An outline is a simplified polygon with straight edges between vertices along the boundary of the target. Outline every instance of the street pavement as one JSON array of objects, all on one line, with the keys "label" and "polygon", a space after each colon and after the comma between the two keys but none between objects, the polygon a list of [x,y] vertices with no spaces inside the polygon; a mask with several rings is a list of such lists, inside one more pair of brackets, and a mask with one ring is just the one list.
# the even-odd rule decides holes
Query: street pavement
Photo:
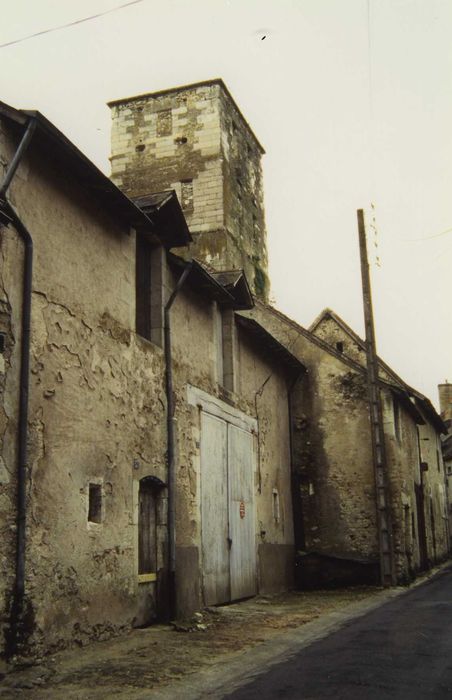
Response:
[{"label": "street pavement", "polygon": [[228,694],[219,693],[214,696],[236,700],[265,700],[288,699],[307,700],[333,698],[337,700],[418,700],[426,698],[452,700],[452,568],[448,568],[434,578],[357,619],[351,620],[339,630],[303,649],[284,662],[273,666],[251,682]]}]

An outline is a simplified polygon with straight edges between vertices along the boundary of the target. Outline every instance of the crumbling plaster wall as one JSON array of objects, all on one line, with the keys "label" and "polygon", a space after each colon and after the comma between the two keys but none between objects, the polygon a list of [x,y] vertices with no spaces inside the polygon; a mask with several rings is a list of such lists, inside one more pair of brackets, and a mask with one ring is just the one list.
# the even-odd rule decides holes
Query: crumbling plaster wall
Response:
[{"label": "crumbling plaster wall", "polygon": [[305,544],[306,550],[372,561],[378,558],[376,522],[375,494],[365,379],[361,373],[345,363],[337,352],[324,349],[307,331],[266,305],[258,304],[250,314],[260,322],[306,366],[307,370],[294,395],[294,430],[295,464],[300,484]]},{"label": "crumbling plaster wall", "polygon": [[423,472],[425,507],[425,514],[427,534],[427,554],[431,564],[446,559],[449,549],[448,540],[449,542],[446,484],[446,477],[442,454],[440,437],[434,426],[429,422],[428,417],[424,416],[427,424],[419,426],[419,441],[421,457],[421,461],[427,465],[427,470]]},{"label": "crumbling plaster wall", "polygon": [[[9,595],[14,583],[15,539],[16,527],[16,475],[18,410],[21,330],[20,325],[21,288],[19,276],[22,260],[22,251],[19,241],[9,230],[0,226],[0,332],[5,334],[5,351],[0,356],[0,653],[8,621]],[[12,257],[16,262],[16,267],[12,268],[5,263]]]},{"label": "crumbling plaster wall", "polygon": [[[398,407],[400,427],[398,436],[395,429],[394,404],[395,399],[389,389],[385,388],[382,392],[385,436],[388,466],[388,483],[392,514],[396,573],[399,581],[408,581],[420,567],[418,524],[414,484],[420,484],[418,431],[418,427],[413,418],[400,403]],[[447,551],[444,538],[446,534],[443,503],[445,499],[443,470],[440,465],[441,450],[438,446],[439,437],[434,427],[427,421],[427,427],[419,426],[421,436],[420,447],[425,453],[425,461],[435,466],[424,477],[424,504],[427,542],[427,555],[431,563],[445,557]],[[341,342],[343,347],[342,354],[364,367],[366,363],[366,356],[362,346],[341,327],[333,317],[325,316],[315,329],[314,334],[335,348],[337,342]],[[384,381],[399,384],[398,380],[380,363],[379,375]]]},{"label": "crumbling plaster wall", "polygon": [[[4,334],[5,350],[0,356],[0,654],[2,653],[6,630],[9,623],[9,594],[14,584],[14,570],[16,535],[16,484],[17,440],[20,358],[20,343],[21,339],[20,310],[22,302],[21,270],[23,263],[23,250],[20,242],[13,232],[0,224],[0,332]],[[1,181],[15,149],[15,142],[0,121],[0,175]],[[23,166],[20,171],[20,176],[26,176],[27,169]],[[16,262],[14,266],[8,265],[7,261],[12,259]]]},{"label": "crumbling plaster wall", "polygon": [[[332,317],[326,315],[313,330],[314,335],[325,342],[333,348],[337,348],[337,343],[342,343],[343,350],[340,353],[364,367],[366,364],[366,352],[362,345],[354,338]],[[394,381],[394,378],[380,363],[379,368],[379,377],[384,380],[389,382]]]},{"label": "crumbling plaster wall", "polygon": [[[420,484],[420,473],[417,426],[413,418],[397,400],[388,387],[381,391],[382,401],[388,480],[388,491],[391,508],[396,577],[399,582],[405,583],[412,579],[420,566],[419,527],[415,489],[415,484]],[[394,416],[397,409],[398,417]]]},{"label": "crumbling plaster wall", "polygon": [[[260,591],[285,590],[291,585],[293,572],[293,534],[290,480],[289,428],[287,394],[288,389],[286,373],[276,362],[265,357],[261,349],[246,336],[246,332],[238,329],[236,368],[236,391],[228,394],[228,403],[249,416],[257,417],[259,429],[256,447],[258,462],[255,479],[256,527],[256,545],[260,562]],[[176,525],[180,589],[189,589],[187,604],[194,608],[202,604],[201,589],[200,451],[201,431],[201,416],[199,407],[189,405],[186,399],[187,385],[191,384],[220,399],[224,398],[224,388],[218,384],[217,378],[215,336],[215,306],[187,287],[173,306],[171,321],[173,332],[173,355],[178,443]],[[273,509],[274,491],[278,492],[279,512],[277,519]],[[282,565],[281,571],[273,571],[276,562]],[[268,380],[260,395],[255,397],[267,378]],[[273,551],[261,551],[264,544]],[[279,421],[274,420],[274,415],[279,415]],[[265,568],[261,565],[265,556]],[[181,571],[182,561],[186,567]]]},{"label": "crumbling plaster wall", "polygon": [[[165,395],[162,350],[134,335],[134,276],[135,234],[104,212],[93,198],[88,197],[68,173],[59,172],[57,166],[47,167],[44,155],[32,146],[18,171],[10,197],[33,235],[35,247],[32,311],[31,377],[29,411],[29,458],[26,593],[34,609],[33,643],[36,651],[107,636],[132,623],[138,590],[136,528],[133,523],[133,481],[151,473],[166,481]],[[20,319],[20,277],[16,273],[21,243],[13,230],[8,231],[8,255],[2,273],[7,295],[15,301],[14,315]],[[87,522],[88,483],[102,484],[102,523]],[[15,449],[16,431],[14,425],[4,457],[7,471],[12,477],[16,471]],[[14,510],[6,514],[6,528],[13,537]],[[11,383],[8,395],[10,402],[17,400],[17,381]],[[14,573],[13,561],[7,561],[7,570]],[[13,326],[12,335],[17,343],[18,329]]]}]

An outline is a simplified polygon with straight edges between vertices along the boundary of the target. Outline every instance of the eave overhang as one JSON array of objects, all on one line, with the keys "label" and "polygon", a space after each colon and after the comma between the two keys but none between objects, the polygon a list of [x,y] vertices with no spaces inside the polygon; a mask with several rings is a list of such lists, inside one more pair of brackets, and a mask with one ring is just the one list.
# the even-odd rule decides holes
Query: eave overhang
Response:
[{"label": "eave overhang", "polygon": [[176,193],[173,189],[161,192],[154,193],[138,197],[132,200],[139,209],[154,222],[156,228],[156,232],[163,246],[168,250],[175,247],[180,247],[187,246],[192,240],[190,232]]},{"label": "eave overhang", "polygon": [[251,310],[254,306],[254,300],[245,274],[243,270],[230,270],[232,271],[211,272],[212,276],[233,296],[235,301],[234,308],[238,310]]},{"label": "eave overhang", "polygon": [[153,236],[155,235],[154,222],[105,175],[60,131],[45,117],[39,111],[25,110],[18,110],[0,101],[0,116],[7,120],[13,129],[21,136],[31,118],[35,120],[37,126],[33,141],[38,143],[52,161],[59,164],[61,168],[73,175],[80,185],[96,197],[108,211],[117,216],[128,226],[134,228]]},{"label": "eave overhang", "polygon": [[240,315],[236,315],[237,324],[256,340],[260,347],[276,358],[293,372],[299,374],[306,372],[306,368],[304,364],[269,333],[266,329],[253,319]]}]

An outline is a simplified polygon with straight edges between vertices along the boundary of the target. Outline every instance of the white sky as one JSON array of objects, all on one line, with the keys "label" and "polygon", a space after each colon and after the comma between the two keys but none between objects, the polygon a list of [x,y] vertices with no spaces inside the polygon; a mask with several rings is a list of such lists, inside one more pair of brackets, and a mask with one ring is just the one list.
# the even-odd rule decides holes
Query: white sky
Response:
[{"label": "white sky", "polygon": [[[375,262],[376,240],[382,267],[372,266],[378,352],[406,381],[436,401],[436,384],[452,377],[451,279],[452,259],[452,0],[158,0],[143,1],[86,23],[44,35],[1,49],[0,99],[17,107],[39,109],[108,174],[110,123],[107,100],[222,76],[265,149],[264,167],[272,295],[278,307],[306,327],[326,305],[334,309],[361,335],[363,331],[356,210],[364,207],[372,224],[371,203],[375,205],[376,233],[368,226],[369,250]],[[0,44],[116,7],[126,0],[1,0]]]}]

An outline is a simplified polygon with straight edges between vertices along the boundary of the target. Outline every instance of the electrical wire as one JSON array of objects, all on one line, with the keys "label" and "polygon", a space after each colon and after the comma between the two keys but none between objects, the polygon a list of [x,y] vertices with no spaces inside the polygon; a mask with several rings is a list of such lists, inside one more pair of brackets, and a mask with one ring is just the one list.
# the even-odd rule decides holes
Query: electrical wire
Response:
[{"label": "electrical wire", "polygon": [[4,48],[24,42],[36,37],[71,27],[77,25],[102,17],[106,15],[128,7],[134,5],[144,2],[146,0],[130,0],[130,1],[102,12],[54,27],[45,29],[15,40],[0,44],[0,49]]},{"label": "electrical wire", "polygon": [[441,232],[424,237],[415,239],[403,239],[404,242],[421,242],[441,237],[449,233],[452,233],[452,227],[446,229]]}]

